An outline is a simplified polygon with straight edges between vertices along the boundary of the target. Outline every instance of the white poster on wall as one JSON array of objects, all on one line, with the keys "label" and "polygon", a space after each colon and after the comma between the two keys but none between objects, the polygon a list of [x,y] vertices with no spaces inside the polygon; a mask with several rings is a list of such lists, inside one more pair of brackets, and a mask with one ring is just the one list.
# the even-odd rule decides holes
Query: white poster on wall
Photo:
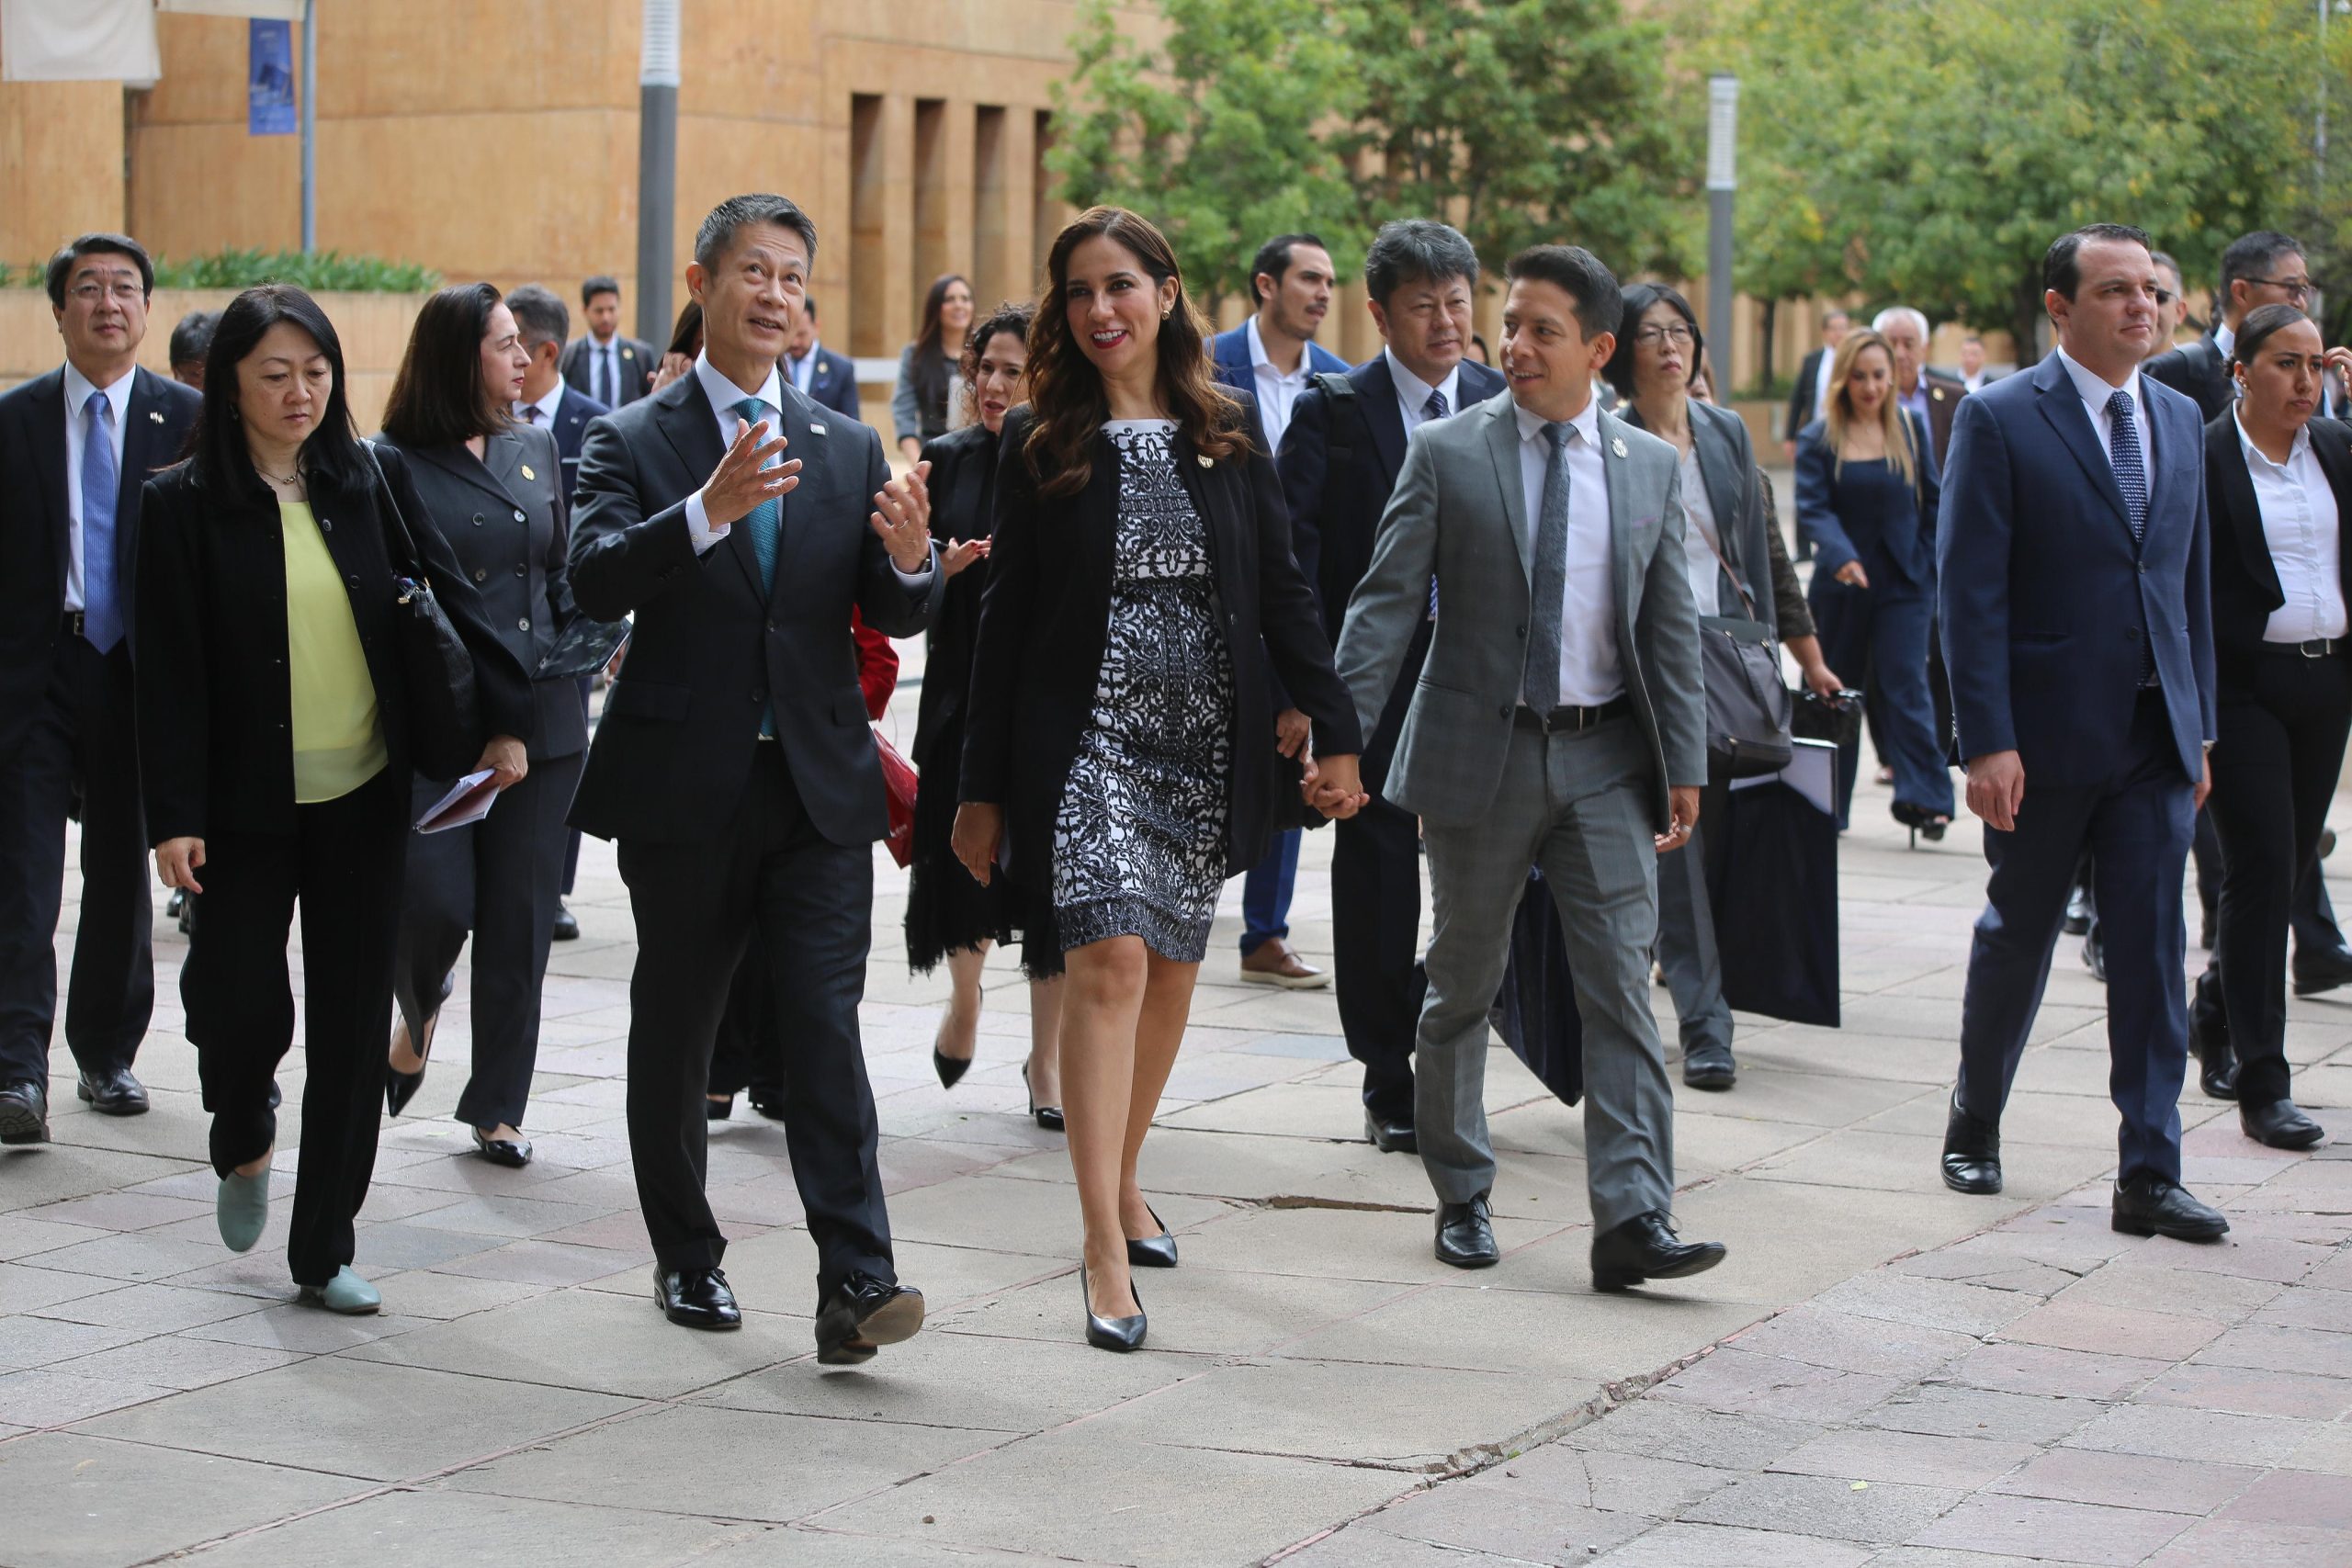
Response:
[{"label": "white poster on wall", "polygon": [[0,0],[0,79],[14,82],[119,81],[130,85],[151,85],[161,78],[153,0]]}]

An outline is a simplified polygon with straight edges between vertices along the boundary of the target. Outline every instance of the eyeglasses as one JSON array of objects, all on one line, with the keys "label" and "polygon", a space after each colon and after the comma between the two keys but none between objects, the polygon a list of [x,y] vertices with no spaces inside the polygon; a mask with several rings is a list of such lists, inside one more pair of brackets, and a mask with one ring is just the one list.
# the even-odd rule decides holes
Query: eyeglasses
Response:
[{"label": "eyeglasses", "polygon": [[1646,326],[1637,329],[1633,335],[1634,343],[1652,348],[1663,343],[1670,343],[1678,346],[1689,345],[1695,337],[1691,328],[1686,324],[1674,324],[1667,326]]},{"label": "eyeglasses", "polygon": [[2160,309],[2168,307],[2182,297],[2171,291],[2158,288],[2152,291],[2154,301]]},{"label": "eyeglasses", "polygon": [[2293,299],[2299,302],[2308,299],[2314,291],[2314,287],[2308,279],[2291,280],[2255,276],[2247,276],[2243,281],[2276,288],[2286,293]]},{"label": "eyeglasses", "polygon": [[73,298],[85,305],[94,304],[102,298],[109,296],[117,301],[125,303],[143,299],[146,292],[142,285],[133,280],[120,280],[108,285],[92,281],[74,286],[68,291]]}]

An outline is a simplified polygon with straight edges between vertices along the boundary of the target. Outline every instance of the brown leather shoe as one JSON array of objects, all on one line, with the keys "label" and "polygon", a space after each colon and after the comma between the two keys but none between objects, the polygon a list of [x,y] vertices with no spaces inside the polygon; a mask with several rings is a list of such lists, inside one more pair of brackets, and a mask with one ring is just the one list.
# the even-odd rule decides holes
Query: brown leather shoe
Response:
[{"label": "brown leather shoe", "polygon": [[1304,964],[1281,938],[1271,938],[1241,959],[1240,971],[1242,980],[1296,989],[1319,988],[1329,984],[1329,973]]}]

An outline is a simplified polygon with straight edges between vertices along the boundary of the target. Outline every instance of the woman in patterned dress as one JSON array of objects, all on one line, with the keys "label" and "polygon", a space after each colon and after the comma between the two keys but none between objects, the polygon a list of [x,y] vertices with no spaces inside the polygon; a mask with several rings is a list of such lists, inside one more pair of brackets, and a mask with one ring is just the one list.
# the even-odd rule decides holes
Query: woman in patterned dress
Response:
[{"label": "woman in patterned dress", "polygon": [[1005,420],[990,565],[972,670],[955,853],[981,883],[1005,874],[1018,889],[1033,950],[1064,953],[1062,1082],[1067,1129],[1084,1228],[1082,1281],[1090,1344],[1135,1349],[1147,1326],[1129,1267],[1172,1267],[1177,1247],[1138,1186],[1138,1153],[1178,1050],[1221,885],[1263,856],[1286,780],[1271,725],[1261,640],[1294,705],[1311,716],[1316,753],[1306,763],[1307,798],[1329,816],[1347,817],[1361,805],[1358,724],[1289,541],[1287,516],[1270,457],[1252,448],[1249,405],[1213,385],[1201,329],[1164,236],[1125,209],[1093,208],[1057,236],[1028,350],[1032,402]]}]

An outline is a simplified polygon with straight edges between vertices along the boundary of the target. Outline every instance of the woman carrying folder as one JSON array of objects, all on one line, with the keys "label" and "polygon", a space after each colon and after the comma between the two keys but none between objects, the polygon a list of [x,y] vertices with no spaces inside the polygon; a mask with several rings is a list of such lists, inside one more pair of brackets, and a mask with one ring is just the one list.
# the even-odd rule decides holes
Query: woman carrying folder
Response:
[{"label": "woman carrying folder", "polygon": [[[385,441],[404,456],[431,523],[447,541],[497,636],[534,676],[528,777],[503,793],[484,820],[415,838],[410,848],[394,989],[400,1013],[391,1029],[386,1108],[397,1116],[422,1088],[442,1005],[454,990],[454,965],[470,931],[473,937],[470,1077],[454,1109],[484,1159],[518,1168],[530,1161],[532,1146],[520,1131],[536,1059],[541,997],[567,849],[565,821],[588,741],[574,675],[536,676],[575,612],[567,579],[568,513],[555,435],[510,416],[528,360],[513,317],[494,287],[480,283],[442,288],[421,310],[384,412]],[[418,779],[413,818],[440,800],[447,786]]]}]

